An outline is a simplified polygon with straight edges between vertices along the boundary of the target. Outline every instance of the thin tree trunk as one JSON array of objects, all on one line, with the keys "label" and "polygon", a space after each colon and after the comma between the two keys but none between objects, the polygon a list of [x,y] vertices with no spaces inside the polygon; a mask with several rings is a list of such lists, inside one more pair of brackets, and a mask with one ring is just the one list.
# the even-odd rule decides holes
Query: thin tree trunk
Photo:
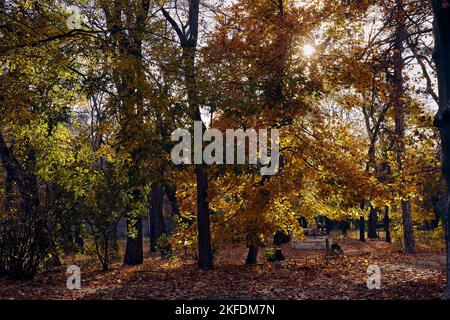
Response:
[{"label": "thin tree trunk", "polygon": [[[211,243],[209,208],[209,204],[207,200],[208,183],[207,172],[204,164],[196,164],[195,169],[197,184],[197,214],[198,236],[198,267],[201,269],[211,269],[213,266],[213,259]],[[194,43],[188,43],[188,45],[183,48],[183,52],[185,67],[185,78],[189,103],[194,121],[202,121],[198,101],[198,91],[195,70],[195,58],[196,38]],[[197,1],[191,1],[196,2],[195,6],[199,6]],[[199,10],[197,8],[193,10]]]},{"label": "thin tree trunk", "polygon": [[175,216],[179,215],[179,208],[176,196],[176,187],[172,185],[166,185],[165,188],[167,196],[170,202],[173,214]]},{"label": "thin tree trunk", "polygon": [[210,224],[209,209],[209,205],[207,201],[207,191],[208,187],[207,180],[207,174],[203,165],[196,165],[197,187],[198,228],[198,249],[199,253],[198,258],[198,267],[201,269],[211,269],[213,266],[213,260],[211,244]]},{"label": "thin tree trunk", "polygon": [[378,237],[377,230],[378,214],[376,209],[372,207],[371,206],[370,210],[368,222],[368,238],[373,239],[377,239]]},{"label": "thin tree trunk", "polygon": [[[198,93],[197,81],[195,69],[195,58],[198,39],[199,15],[199,10],[200,0],[192,0],[189,2],[188,17],[188,23],[184,26],[180,26],[164,8],[161,8],[162,13],[166,19],[173,27],[179,38],[182,51],[184,76],[190,113],[193,121],[201,121],[200,108]],[[198,267],[201,269],[209,269],[213,267],[213,256],[212,252],[210,228],[209,209],[209,204],[207,200],[208,183],[206,167],[202,164],[196,164],[195,169],[197,184],[197,213],[198,235]]]},{"label": "thin tree trunk", "polygon": [[[403,56],[404,49],[403,46],[406,32],[405,27],[405,19],[406,19],[402,0],[396,0],[397,8],[397,16],[393,59],[394,63],[394,75],[393,79],[394,91],[392,102],[394,107],[395,129],[395,142],[397,157],[398,170],[401,175],[403,164],[402,162],[405,151],[405,144],[404,140],[405,132],[405,124],[404,120],[405,116],[404,103],[404,84],[403,71],[405,66]],[[409,199],[403,199],[401,203],[403,230],[404,248],[405,253],[415,253],[416,249],[413,228],[412,214],[411,207],[411,203]]]},{"label": "thin tree trunk", "polygon": [[176,196],[176,186],[175,186],[171,184],[166,184],[164,187],[166,195],[170,205],[171,215],[167,220],[165,216],[165,222],[166,232],[167,234],[171,234],[173,232],[174,228],[174,217],[179,216],[179,209],[178,202]]},{"label": "thin tree trunk", "polygon": [[365,220],[364,216],[360,216],[359,231],[359,240],[363,242],[365,242]]},{"label": "thin tree trunk", "polygon": [[[325,217],[325,226],[326,234],[329,235],[331,231],[331,222],[329,218]],[[307,224],[306,222],[306,226],[307,228]],[[305,221],[307,222],[306,218]]]},{"label": "thin tree trunk", "polygon": [[388,206],[385,206],[385,212],[383,221],[385,234],[385,238],[386,242],[390,243],[392,240],[391,241],[390,226],[389,208]]},{"label": "thin tree trunk", "polygon": [[116,254],[119,250],[118,237],[118,229],[119,221],[116,221],[112,227],[112,248]]},{"label": "thin tree trunk", "polygon": [[343,235],[346,236],[348,235],[348,222],[344,220],[342,221],[341,222],[341,230]]}]

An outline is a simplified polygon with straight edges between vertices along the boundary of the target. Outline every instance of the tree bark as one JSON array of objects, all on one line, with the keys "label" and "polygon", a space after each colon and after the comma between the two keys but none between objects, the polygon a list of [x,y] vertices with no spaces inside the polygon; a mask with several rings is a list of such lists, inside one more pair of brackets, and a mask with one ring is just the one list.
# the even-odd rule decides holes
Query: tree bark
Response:
[{"label": "tree bark", "polygon": [[171,205],[173,215],[176,216],[180,215],[179,214],[179,209],[178,202],[176,196],[176,187],[173,185],[167,184],[165,187],[165,189],[166,193]]},{"label": "tree bark", "polygon": [[[325,226],[326,234],[329,235],[331,231],[331,222],[329,218],[325,217]],[[306,222],[306,226],[307,228],[307,224]]]},{"label": "tree bark", "polygon": [[207,174],[203,165],[196,165],[197,187],[197,202],[198,214],[197,218],[198,222],[198,267],[201,269],[211,269],[213,266],[213,260],[211,244],[210,224],[209,209],[209,205],[207,201],[207,188],[208,190]]},{"label": "tree bark", "polygon": [[413,225],[411,207],[411,200],[401,201],[402,214],[403,236],[405,251],[405,253],[410,254],[416,252],[414,232],[413,229]]},{"label": "tree bark", "polygon": [[248,265],[252,265],[257,263],[258,250],[258,246],[253,244],[250,244],[248,250],[248,254],[246,260],[246,264]]},{"label": "tree bark", "polygon": [[359,239],[361,242],[365,242],[365,220],[364,216],[360,216],[359,231]]},{"label": "tree bark", "polygon": [[438,80],[439,96],[439,110],[435,117],[434,124],[439,130],[441,139],[442,153],[442,169],[446,184],[446,192],[444,196],[445,201],[443,206],[441,215],[446,232],[446,249],[447,255],[446,259],[447,285],[445,293],[442,296],[443,299],[450,299],[450,228],[449,224],[450,218],[450,209],[449,205],[450,191],[450,9],[449,2],[445,0],[433,0],[432,3],[434,15],[434,28],[435,44],[433,56],[436,66]]},{"label": "tree bark", "polygon": [[368,238],[373,239],[377,239],[378,237],[377,230],[378,214],[376,209],[372,207],[370,209],[368,223]]},{"label": "tree bark", "polygon": [[[126,249],[124,260],[124,264],[129,265],[135,265],[143,263],[143,249],[142,226],[142,217],[137,217],[134,227],[137,231],[136,237],[127,236]],[[127,226],[131,226],[132,222],[129,218],[127,221]]]}]

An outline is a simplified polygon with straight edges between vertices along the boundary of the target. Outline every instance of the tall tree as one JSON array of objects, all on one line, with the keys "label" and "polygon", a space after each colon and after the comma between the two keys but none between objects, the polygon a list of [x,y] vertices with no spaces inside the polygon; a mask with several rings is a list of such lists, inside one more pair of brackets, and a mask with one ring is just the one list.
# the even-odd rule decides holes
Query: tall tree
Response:
[{"label": "tall tree", "polygon": [[[400,176],[403,168],[403,159],[405,152],[405,109],[404,70],[405,66],[404,59],[404,51],[406,32],[405,22],[407,18],[404,6],[403,0],[396,0],[396,22],[394,38],[393,55],[393,93],[391,102],[394,108],[395,128],[395,142],[397,157],[397,163]],[[411,203],[411,199],[401,199],[402,219],[404,247],[405,253],[415,253],[416,249],[413,227]]]},{"label": "tall tree", "polygon": [[447,279],[446,290],[442,297],[444,299],[450,299],[450,224],[450,131],[450,3],[446,0],[433,0],[432,4],[434,15],[434,28],[435,44],[433,56],[436,66],[438,79],[439,97],[439,109],[435,117],[434,123],[439,130],[441,138],[442,154],[442,170],[446,183],[446,193],[442,199],[441,210],[441,215],[444,223],[447,255],[446,264]]},{"label": "tall tree", "polygon": [[[164,16],[175,31],[179,39],[182,52],[182,65],[184,72],[184,77],[189,109],[189,115],[192,121],[202,121],[201,116],[198,85],[196,69],[196,52],[198,43],[199,31],[199,12],[200,0],[191,0],[188,4],[188,11],[186,24],[176,22],[168,11],[163,6],[161,9]],[[208,200],[208,174],[204,164],[195,164],[195,170],[197,186],[197,214],[198,236],[198,267],[201,269],[211,269],[213,266],[213,258],[211,242],[210,217],[210,212]],[[178,10],[177,3],[175,0],[175,10]]]},{"label": "tall tree", "polygon": [[[131,154],[132,159],[129,170],[129,179],[131,184],[135,186],[131,199],[136,202],[129,207],[130,214],[127,220],[128,235],[124,264],[138,264],[143,262],[142,228],[142,217],[136,208],[144,197],[139,183],[140,157],[140,148],[133,142],[140,141],[143,134],[144,111],[142,87],[145,82],[145,74],[142,67],[143,61],[142,45],[145,25],[150,6],[150,0],[142,0],[131,6],[127,6],[123,1],[116,1],[110,4],[103,3],[102,6],[106,19],[108,29],[115,31],[111,33],[111,39],[117,51],[117,63],[113,71],[113,78],[120,104],[119,111],[121,126],[120,130],[121,147],[127,146],[125,151]],[[124,22],[122,16],[126,17]]]}]

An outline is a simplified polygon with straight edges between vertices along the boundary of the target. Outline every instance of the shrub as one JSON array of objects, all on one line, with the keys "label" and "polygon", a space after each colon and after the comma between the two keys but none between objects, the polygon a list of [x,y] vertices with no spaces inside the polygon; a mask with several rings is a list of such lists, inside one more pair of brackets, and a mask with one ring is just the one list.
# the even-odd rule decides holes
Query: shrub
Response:
[{"label": "shrub", "polygon": [[271,262],[275,262],[276,260],[276,258],[277,252],[275,248],[270,248],[266,249],[266,251],[267,261]]}]

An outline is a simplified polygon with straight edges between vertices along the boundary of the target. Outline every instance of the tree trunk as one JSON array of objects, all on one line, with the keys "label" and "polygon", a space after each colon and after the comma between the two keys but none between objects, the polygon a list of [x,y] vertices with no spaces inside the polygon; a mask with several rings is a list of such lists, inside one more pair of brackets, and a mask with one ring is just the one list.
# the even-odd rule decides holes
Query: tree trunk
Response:
[{"label": "tree trunk", "polygon": [[363,242],[365,242],[365,220],[364,216],[360,216],[359,231],[359,240]]},{"label": "tree trunk", "polygon": [[[195,169],[197,184],[197,213],[198,235],[198,267],[201,269],[211,269],[213,266],[213,259],[211,243],[209,205],[207,199],[208,183],[207,172],[204,164],[195,164]],[[198,101],[198,92],[195,69],[195,52],[197,39],[195,39],[195,43],[188,42],[183,48],[184,67],[185,73],[185,78],[189,103],[194,121],[202,121]],[[192,1],[191,5],[195,6],[194,10],[198,10],[199,1]],[[194,19],[198,19],[198,17],[191,17]],[[193,22],[198,24],[198,20]]]},{"label": "tree trunk", "polygon": [[[34,173],[26,170],[23,167],[7,145],[1,133],[0,134],[0,158],[6,171],[9,181],[15,181],[22,200],[21,206],[28,217],[37,214],[39,203],[39,199],[37,183],[37,179]],[[28,156],[29,160],[34,167],[36,161],[34,153],[30,152]]]},{"label": "tree trunk", "polygon": [[401,202],[402,214],[403,236],[405,251],[405,253],[409,254],[414,253],[416,252],[415,241],[413,229],[413,225],[411,209],[411,200],[406,200],[408,201],[403,201]]},{"label": "tree trunk", "polygon": [[341,223],[341,230],[343,235],[346,236],[348,235],[348,222],[344,220]]},{"label": "tree trunk", "polygon": [[207,181],[207,174],[203,165],[196,165],[195,169],[197,178],[197,204],[198,214],[197,218],[198,222],[198,267],[201,269],[211,269],[213,266],[213,260],[211,244],[210,225],[209,209],[209,205],[207,201],[207,190],[208,186]]},{"label": "tree trunk", "polygon": [[112,227],[112,233],[111,237],[112,245],[112,249],[113,249],[115,253],[117,253],[119,252],[118,235],[118,229],[119,221],[116,221]]},{"label": "tree trunk", "polygon": [[[327,235],[329,235],[331,231],[331,222],[329,218],[325,217],[324,216],[325,224],[325,230]],[[307,221],[306,218],[305,220]]]},{"label": "tree trunk", "polygon": [[[177,23],[165,9],[161,8],[162,14],[175,30],[180,41],[182,52],[182,63],[188,103],[191,119],[194,121],[201,121],[199,97],[198,96],[197,78],[195,68],[195,59],[198,40],[199,12],[200,0],[191,0],[189,4],[187,24],[183,26],[178,25]],[[209,211],[209,205],[207,199],[208,182],[206,167],[202,164],[195,164],[195,170],[197,182],[197,213],[198,235],[198,267],[201,269],[209,269],[213,267],[213,259],[211,241]]]},{"label": "tree trunk", "polygon": [[445,194],[440,196],[436,204],[436,212],[442,220],[444,228],[445,234],[446,258],[446,291],[442,294],[441,298],[446,300],[450,300],[450,252],[450,233],[449,216],[448,212],[450,207],[450,193],[447,191]]},{"label": "tree trunk", "polygon": [[435,46],[433,56],[435,62],[438,79],[439,95],[439,110],[435,118],[435,126],[439,129],[440,133],[442,150],[442,169],[446,183],[445,206],[441,215],[446,229],[446,244],[447,256],[446,260],[447,282],[446,292],[442,296],[443,299],[450,299],[450,232],[449,228],[450,214],[449,202],[450,192],[450,9],[447,1],[441,0],[432,1],[434,16],[434,24]]},{"label": "tree trunk", "polygon": [[165,215],[164,212],[164,205],[163,208],[163,215],[165,223],[165,232],[168,234],[172,234],[174,230],[175,227],[174,222],[174,218],[179,215],[179,209],[178,202],[176,196],[176,186],[175,186],[171,184],[165,184],[164,189],[169,203],[169,207],[165,209],[170,210],[170,216]]},{"label": "tree trunk", "polygon": [[138,214],[133,213],[133,207],[138,203],[142,202],[141,192],[137,189],[133,191],[128,210],[130,212],[127,216],[127,233],[126,248],[124,260],[124,264],[129,265],[134,265],[143,263],[143,237],[142,233],[143,221],[142,223],[143,218]]},{"label": "tree trunk", "polygon": [[375,208],[371,207],[370,210],[368,222],[368,238],[372,239],[376,239],[378,238],[377,229],[378,216],[377,211]]},{"label": "tree trunk", "polygon": [[11,175],[12,174],[7,173],[6,175],[5,184],[5,194],[4,207],[6,212],[8,212],[12,209],[13,205],[13,179]]},{"label": "tree trunk", "polygon": [[284,261],[285,259],[285,258],[280,247],[276,247],[275,261]]},{"label": "tree trunk", "polygon": [[[112,76],[117,92],[118,99],[121,103],[119,110],[121,126],[120,137],[120,141],[122,145],[127,145],[131,139],[133,143],[136,138],[135,133],[143,130],[142,125],[144,121],[144,116],[143,85],[146,81],[142,63],[143,63],[142,42],[144,37],[145,23],[150,5],[150,1],[141,1],[140,6],[135,12],[136,18],[134,24],[127,27],[128,31],[126,33],[122,18],[123,13],[127,15],[132,12],[125,12],[131,8],[126,6],[120,1],[115,1],[108,3],[103,3],[102,7],[106,20],[108,28],[118,30],[110,34],[118,50],[117,54],[119,62],[119,67],[112,69]],[[127,242],[124,263],[132,265],[143,263],[142,222],[142,217],[137,217],[134,227],[138,230],[136,237],[127,236]],[[129,169],[129,182],[135,182],[136,176],[140,174],[140,164],[138,159],[139,149],[135,150],[131,149],[132,164]],[[127,217],[127,228],[132,227],[131,224],[134,217]],[[130,68],[123,68],[124,65],[130,66]]]},{"label": "tree trunk", "polygon": [[389,206],[385,206],[385,212],[383,221],[385,234],[385,238],[386,242],[391,243],[392,239],[391,241],[390,226],[389,210]]},{"label": "tree trunk", "polygon": [[250,246],[249,244],[248,254],[246,260],[246,264],[248,265],[252,265],[257,263],[258,250],[258,246],[253,244],[251,244]]},{"label": "tree trunk", "polygon": [[450,300],[450,246],[450,236],[449,215],[449,204],[447,200],[447,205],[444,214],[442,215],[443,219],[443,223],[445,231],[445,236],[446,258],[446,290],[442,296],[441,297],[446,300]]},{"label": "tree trunk", "polygon": [[150,226],[149,227],[150,248],[150,252],[156,252],[157,246],[157,242],[161,235],[165,233],[165,228],[163,214],[163,208],[164,190],[162,185],[158,183],[154,183],[152,186],[151,195],[151,203],[149,213]]},{"label": "tree trunk", "polygon": [[165,188],[167,196],[170,202],[173,214],[173,216],[178,216],[179,214],[179,208],[176,196],[176,187],[172,185],[166,185]]},{"label": "tree trunk", "polygon": [[[406,32],[405,25],[405,19],[406,19],[402,0],[396,0],[397,8],[397,16],[393,59],[394,63],[394,74],[393,79],[394,93],[392,97],[392,103],[394,107],[395,129],[395,145],[396,149],[398,170],[401,176],[403,163],[402,163],[405,150],[405,144],[404,140],[405,132],[405,124],[404,120],[405,116],[404,103],[404,82],[403,71],[405,66],[403,56],[404,48],[403,46]],[[409,199],[401,200],[403,230],[404,248],[405,253],[412,253],[416,252],[411,208],[411,203]]]},{"label": "tree trunk", "polygon": [[[126,250],[124,260],[124,264],[129,265],[135,265],[143,263],[143,249],[142,226],[142,217],[137,217],[134,227],[137,231],[136,237],[127,236]],[[127,219],[127,227],[132,225],[132,221],[129,219]]]}]

